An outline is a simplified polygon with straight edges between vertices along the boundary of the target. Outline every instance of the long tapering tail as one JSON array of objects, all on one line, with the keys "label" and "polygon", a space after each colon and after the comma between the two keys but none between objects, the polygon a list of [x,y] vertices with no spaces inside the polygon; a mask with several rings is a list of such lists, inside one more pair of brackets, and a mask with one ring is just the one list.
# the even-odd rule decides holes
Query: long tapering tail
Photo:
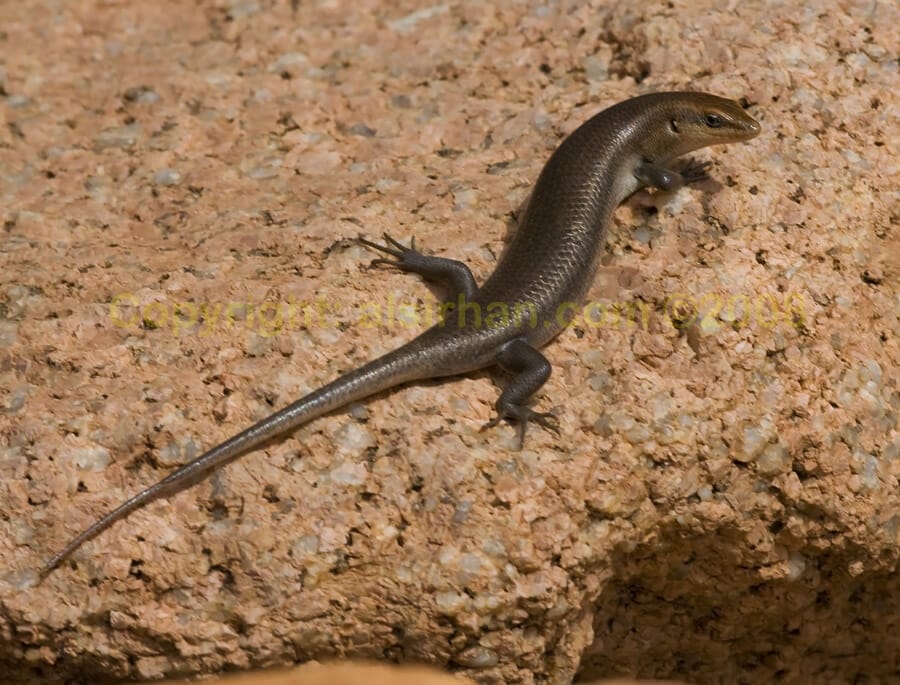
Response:
[{"label": "long tapering tail", "polygon": [[267,417],[180,467],[163,479],[135,495],[96,521],[45,562],[38,573],[42,580],[81,546],[133,512],[158,499],[168,497],[200,482],[213,472],[265,443],[333,410],[382,391],[430,375],[416,351],[421,347],[421,337],[403,346],[343,375],[326,385],[310,393],[281,410]]}]

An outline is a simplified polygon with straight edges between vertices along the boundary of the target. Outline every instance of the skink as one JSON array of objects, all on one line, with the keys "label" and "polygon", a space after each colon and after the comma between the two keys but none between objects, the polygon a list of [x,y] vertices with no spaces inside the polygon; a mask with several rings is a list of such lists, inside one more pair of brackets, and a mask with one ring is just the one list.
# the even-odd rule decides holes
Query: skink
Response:
[{"label": "skink", "polygon": [[[423,254],[385,235],[385,245],[361,239],[362,243],[391,256],[375,260],[446,285],[455,305],[442,323],[432,327],[407,344],[344,375],[235,435],[121,504],[78,535],[44,564],[39,573],[42,579],[84,543],[151,501],[173,495],[199,482],[215,470],[275,438],[333,410],[382,391],[412,381],[462,374],[497,364],[513,374],[499,397],[490,427],[502,420],[517,422],[520,444],[530,421],[556,432],[555,419],[528,407],[528,401],[550,376],[551,366],[539,350],[567,325],[561,311],[582,300],[593,278],[613,212],[622,201],[641,187],[649,186],[668,191],[705,177],[706,165],[693,163],[680,172],[669,167],[672,160],[702,147],[751,139],[759,133],[761,126],[734,101],[698,92],[665,92],[639,96],[605,109],[580,126],[560,144],[541,172],[516,235],[491,276],[479,288],[469,268],[460,261]],[[507,312],[506,316],[487,316],[488,312]]]}]

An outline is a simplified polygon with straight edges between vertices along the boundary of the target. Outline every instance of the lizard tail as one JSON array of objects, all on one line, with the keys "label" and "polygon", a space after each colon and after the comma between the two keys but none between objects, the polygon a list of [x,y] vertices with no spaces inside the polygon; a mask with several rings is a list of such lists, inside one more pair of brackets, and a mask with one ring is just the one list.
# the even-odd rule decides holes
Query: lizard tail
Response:
[{"label": "lizard tail", "polygon": [[420,339],[415,339],[409,343],[341,376],[216,446],[130,498],[92,524],[46,561],[38,572],[41,581],[80,547],[135,511],[158,499],[169,497],[202,481],[214,471],[275,438],[299,427],[333,410],[382,391],[430,375],[416,351],[421,345]]}]

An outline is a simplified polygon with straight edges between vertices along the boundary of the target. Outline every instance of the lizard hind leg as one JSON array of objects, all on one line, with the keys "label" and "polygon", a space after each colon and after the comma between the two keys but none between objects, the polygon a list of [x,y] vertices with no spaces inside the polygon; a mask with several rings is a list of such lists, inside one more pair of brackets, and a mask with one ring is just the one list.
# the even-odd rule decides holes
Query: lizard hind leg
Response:
[{"label": "lizard hind leg", "polygon": [[372,266],[385,265],[409,272],[418,274],[427,280],[435,282],[445,287],[457,298],[461,295],[467,300],[473,299],[478,287],[470,269],[461,261],[445,258],[425,255],[417,250],[413,239],[407,247],[389,235],[384,233],[385,244],[380,244],[361,237],[357,238],[360,244],[388,255],[394,259],[378,258],[372,261]]},{"label": "lizard hind leg", "polygon": [[537,390],[542,387],[551,374],[552,367],[545,357],[536,349],[521,339],[516,339],[503,346],[498,357],[498,364],[515,374],[502,392],[496,404],[497,415],[482,427],[482,430],[498,425],[503,419],[517,422],[518,448],[522,448],[528,423],[533,422],[559,436],[559,429],[556,417],[550,413],[533,411],[526,403]]}]

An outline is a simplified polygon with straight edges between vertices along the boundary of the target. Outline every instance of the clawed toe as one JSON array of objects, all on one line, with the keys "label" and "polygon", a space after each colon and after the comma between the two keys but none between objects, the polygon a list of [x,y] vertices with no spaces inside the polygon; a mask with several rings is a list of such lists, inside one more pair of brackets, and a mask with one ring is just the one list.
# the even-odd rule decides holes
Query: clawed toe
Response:
[{"label": "clawed toe", "polygon": [[502,409],[498,409],[498,413],[481,427],[481,431],[494,427],[504,420],[517,423],[517,448],[522,449],[528,423],[533,422],[558,436],[560,435],[558,418],[550,412],[537,412],[527,407],[516,405],[511,405]]},{"label": "clawed toe", "polygon": [[539,413],[534,412],[530,419],[547,430],[558,436],[560,435],[560,428],[558,418],[554,415],[548,412]]},{"label": "clawed toe", "polygon": [[357,236],[357,242],[367,247],[389,255],[395,259],[376,258],[370,262],[370,267],[387,266],[403,269],[407,266],[407,262],[412,255],[417,255],[415,248],[415,241],[412,237],[409,248],[388,234],[384,232],[383,239],[388,244],[382,244],[369,240],[362,236]]},{"label": "clawed toe", "polygon": [[709,172],[712,165],[710,161],[701,161],[691,158],[685,164],[680,172],[686,183],[695,183],[710,179]]},{"label": "clawed toe", "polygon": [[410,238],[410,245],[407,247],[387,233],[383,233],[383,239],[401,252],[416,252],[415,244],[415,240],[414,236]]},{"label": "clawed toe", "polygon": [[488,421],[481,426],[480,431],[482,432],[494,427],[498,425],[502,419],[499,414],[498,414]]},{"label": "clawed toe", "polygon": [[361,236],[358,236],[357,241],[361,244],[372,249],[388,254],[395,257],[400,258],[405,248],[401,247],[391,247],[396,243],[392,239],[388,240],[387,234],[385,234],[385,240],[391,244],[387,245],[384,245],[367,239]]},{"label": "clawed toe", "polygon": [[386,266],[398,268],[400,267],[400,262],[396,260],[381,258],[372,259],[368,266],[373,267]]},{"label": "clawed toe", "polygon": [[383,237],[387,245],[380,244],[370,240],[362,236],[357,236],[357,241],[361,244],[365,246],[390,255],[401,260],[404,254],[415,251],[415,242],[413,238],[409,247],[404,245],[385,232]]}]

